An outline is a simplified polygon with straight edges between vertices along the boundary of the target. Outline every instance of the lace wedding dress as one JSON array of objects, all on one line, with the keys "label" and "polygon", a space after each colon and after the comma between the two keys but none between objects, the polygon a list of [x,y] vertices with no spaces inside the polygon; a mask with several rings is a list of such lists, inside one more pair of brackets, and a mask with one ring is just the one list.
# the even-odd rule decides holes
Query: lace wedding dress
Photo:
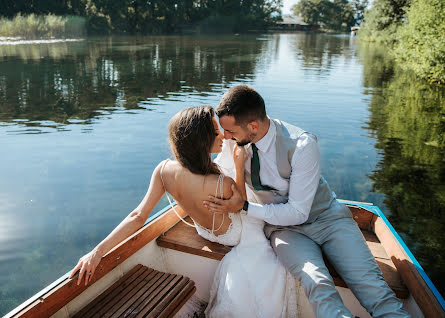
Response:
[{"label": "lace wedding dress", "polygon": [[[222,260],[217,267],[210,293],[209,303],[205,311],[206,317],[213,318],[226,318],[235,317],[252,318],[256,317],[261,318],[288,318],[297,317],[297,303],[296,284],[294,279],[279,262],[263,231],[264,221],[248,217],[239,213],[232,213],[228,215],[233,221],[226,233],[217,236],[208,230],[195,223],[198,234],[208,240],[226,245],[236,245]],[[223,177],[220,176],[217,188],[222,189]]]},{"label": "lace wedding dress", "polygon": [[[264,221],[248,217],[239,213],[228,213],[232,222],[225,234],[214,235],[215,227],[214,221],[212,230],[208,230],[193,221],[198,234],[207,240],[234,247],[221,261],[216,270],[210,292],[209,302],[205,312],[206,317],[213,318],[294,318],[298,317],[297,308],[296,281],[280,263],[263,232]],[[218,181],[215,196],[222,197],[223,182],[224,176],[220,175]]]}]

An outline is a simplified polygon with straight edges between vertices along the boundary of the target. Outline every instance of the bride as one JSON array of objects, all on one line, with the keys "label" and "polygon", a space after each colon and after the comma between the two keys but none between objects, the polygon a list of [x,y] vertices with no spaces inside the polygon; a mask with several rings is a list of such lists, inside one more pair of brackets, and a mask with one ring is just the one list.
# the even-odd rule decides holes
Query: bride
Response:
[{"label": "bride", "polygon": [[236,211],[226,214],[211,213],[201,204],[209,195],[217,193],[219,198],[230,199],[237,185],[241,191],[241,195],[245,196],[244,178],[244,162],[246,158],[243,148],[238,148],[234,155],[234,159],[237,170],[235,181],[222,175],[218,167],[211,159],[211,154],[221,152],[224,137],[214,116],[214,112],[211,106],[201,106],[184,109],[171,118],[169,125],[169,139],[176,161],[164,160],[154,170],[147,193],[139,205],[101,242],[91,251],[80,259],[71,272],[70,279],[80,269],[77,284],[83,282],[86,286],[93,276],[102,257],[115,246],[143,226],[155,206],[166,191],[171,194],[181,208],[189,214],[199,235],[209,240],[226,245],[235,246],[223,259],[218,266],[211,289],[209,305],[206,310],[206,317],[291,317],[296,315],[295,282],[279,262],[263,232],[263,221],[254,220]]}]

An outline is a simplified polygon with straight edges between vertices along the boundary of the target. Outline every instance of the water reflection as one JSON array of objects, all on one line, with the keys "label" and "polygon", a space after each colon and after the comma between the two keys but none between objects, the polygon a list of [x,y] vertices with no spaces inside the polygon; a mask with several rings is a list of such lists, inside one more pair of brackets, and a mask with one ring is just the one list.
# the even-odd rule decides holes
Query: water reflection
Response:
[{"label": "water reflection", "polygon": [[[443,279],[437,275],[444,266],[442,254],[445,229],[443,213],[444,199],[444,91],[417,83],[407,74],[396,71],[390,58],[375,47],[359,47],[359,60],[354,38],[316,34],[289,34],[205,37],[201,36],[131,37],[90,38],[86,41],[8,47],[0,45],[0,140],[2,155],[0,170],[0,316],[68,271],[78,258],[103,239],[143,197],[151,174],[158,162],[170,154],[166,140],[166,126],[172,115],[182,108],[199,104],[216,105],[225,88],[240,83],[252,84],[265,97],[269,115],[281,118],[313,132],[320,137],[323,172],[337,194],[343,198],[380,204],[384,200],[392,221],[434,281],[443,290]],[[167,202],[163,200],[155,210],[164,207]]]},{"label": "water reflection", "polygon": [[360,50],[364,69],[364,84],[373,91],[370,106],[371,113],[368,127],[377,140],[376,147],[383,157],[370,177],[374,182],[374,190],[385,194],[384,203],[391,214],[390,221],[398,231],[438,288],[444,295],[445,287],[443,272],[445,265],[445,203],[445,90],[419,81],[413,75],[394,68],[391,58],[383,48],[367,47]]},{"label": "water reflection", "polygon": [[35,127],[59,127],[63,124],[89,123],[92,118],[103,114],[103,110],[118,109],[150,109],[151,99],[156,98],[178,100],[177,96],[197,92],[212,91],[212,83],[225,83],[251,76],[254,72],[256,63],[267,41],[255,41],[254,37],[246,38],[242,45],[231,38],[208,39],[202,38],[198,42],[191,37],[159,37],[90,39],[86,41],[51,44],[0,46],[0,121],[9,122],[20,120],[23,125]]},{"label": "water reflection", "polygon": [[303,33],[299,35],[295,43],[296,50],[305,70],[321,75],[329,72],[337,62],[340,57],[344,57],[344,61],[350,61],[354,53],[350,48],[350,44],[355,45],[355,38],[349,36],[341,35],[327,37],[311,36]]}]

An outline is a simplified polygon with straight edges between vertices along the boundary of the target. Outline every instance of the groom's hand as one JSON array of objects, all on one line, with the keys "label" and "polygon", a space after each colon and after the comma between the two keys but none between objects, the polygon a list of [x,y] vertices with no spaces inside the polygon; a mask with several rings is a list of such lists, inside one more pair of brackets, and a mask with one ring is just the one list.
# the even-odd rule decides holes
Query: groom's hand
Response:
[{"label": "groom's hand", "polygon": [[241,194],[233,183],[231,187],[233,192],[232,196],[228,199],[224,200],[225,199],[219,199],[211,195],[209,197],[209,201],[203,201],[203,204],[209,211],[214,212],[225,213],[232,212],[238,212],[242,209],[244,204],[244,200]]}]

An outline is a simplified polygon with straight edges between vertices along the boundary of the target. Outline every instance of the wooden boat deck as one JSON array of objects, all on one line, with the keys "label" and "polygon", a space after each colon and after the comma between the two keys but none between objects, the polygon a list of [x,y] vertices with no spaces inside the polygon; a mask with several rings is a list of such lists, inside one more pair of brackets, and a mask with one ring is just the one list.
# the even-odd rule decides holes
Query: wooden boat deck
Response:
[{"label": "wooden boat deck", "polygon": [[139,264],[134,267],[121,278],[86,306],[73,316],[73,318],[116,317],[173,317],[178,310],[183,306],[196,290],[195,283],[185,276],[166,273],[155,270]]},{"label": "wooden boat deck", "polygon": [[[91,282],[87,287],[83,284],[77,285],[77,274],[72,278],[68,278],[68,273],[23,303],[5,316],[5,318],[22,318],[49,317],[54,314],[65,317],[76,313],[90,302],[91,298],[77,297],[89,288],[91,295],[97,295],[93,289],[104,290],[101,286],[91,288],[94,283],[102,284],[102,278],[112,279],[116,273],[112,274],[118,267],[122,268],[124,262],[137,254],[139,250],[148,246],[153,246],[154,240],[161,246],[218,260],[222,259],[226,253],[230,251],[229,247],[209,242],[199,237],[193,228],[187,227],[179,221],[177,216],[172,209],[165,209],[150,217],[145,225],[125,240],[117,245],[103,257]],[[412,310],[422,310],[412,316],[445,318],[445,312],[439,298],[435,296],[434,291],[419,271],[406,248],[390,224],[377,208],[377,212],[367,208],[365,203],[341,200],[348,206],[363,234],[369,247],[381,269],[388,284],[395,290],[397,295],[404,298],[408,294],[405,284],[409,291],[407,302],[412,304]],[[199,281],[201,273],[195,273],[193,268],[189,268],[184,271],[196,281],[198,289],[203,287],[204,281]],[[331,267],[330,271],[337,286],[346,285]],[[183,219],[188,214],[177,205],[176,210]],[[150,267],[162,269],[158,264],[147,265],[142,260],[138,261]],[[127,274],[137,261],[131,266],[122,272]],[[104,287],[114,284],[110,281]],[[201,262],[206,265],[214,262]],[[156,252],[162,252],[156,246]],[[152,253],[153,249],[144,252]],[[174,262],[174,266],[182,266]]]},{"label": "wooden boat deck", "polygon": [[[210,258],[217,260],[221,260],[232,248],[220,244],[208,241],[198,235],[195,229],[187,225],[182,222],[178,222],[177,224],[162,235],[158,237],[157,244],[162,247]],[[409,293],[400,276],[395,265],[387,254],[384,248],[375,234],[369,230],[361,228],[361,230],[368,246],[382,272],[386,282],[391,287],[398,297],[403,299],[408,297]],[[348,286],[325,257],[325,261],[335,284],[341,287],[346,287]],[[362,219],[356,218],[357,223],[364,223],[367,221]],[[186,220],[192,222],[189,216]]]}]

